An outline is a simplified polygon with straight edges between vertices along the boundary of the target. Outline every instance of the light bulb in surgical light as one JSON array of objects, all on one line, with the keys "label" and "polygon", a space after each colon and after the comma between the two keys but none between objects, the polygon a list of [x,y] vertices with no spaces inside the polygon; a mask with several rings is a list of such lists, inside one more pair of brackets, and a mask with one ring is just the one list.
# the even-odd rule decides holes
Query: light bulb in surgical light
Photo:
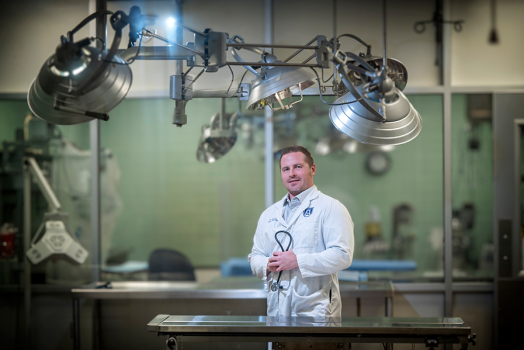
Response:
[{"label": "light bulb in surgical light", "polygon": [[171,18],[168,18],[166,22],[168,27],[171,28],[173,28],[176,22],[174,18],[173,17],[169,17]]}]

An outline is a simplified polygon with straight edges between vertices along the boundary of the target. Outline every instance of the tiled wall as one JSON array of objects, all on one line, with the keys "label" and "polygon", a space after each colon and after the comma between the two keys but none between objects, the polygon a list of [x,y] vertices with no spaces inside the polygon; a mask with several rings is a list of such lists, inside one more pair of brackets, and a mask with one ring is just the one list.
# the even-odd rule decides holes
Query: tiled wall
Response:
[{"label": "tiled wall", "polygon": [[[207,99],[190,101],[186,108],[188,123],[180,129],[172,124],[174,102],[167,99],[149,99],[145,100],[126,100],[111,113],[111,121],[102,125],[101,138],[102,145],[112,150],[118,160],[122,174],[120,182],[120,191],[123,203],[123,210],[112,239],[114,246],[132,247],[131,259],[146,260],[153,249],[163,247],[181,251],[197,266],[217,266],[220,261],[232,256],[247,255],[251,245],[253,233],[260,214],[264,209],[264,165],[259,148],[246,149],[240,137],[236,146],[223,158],[212,164],[198,163],[196,153],[202,125],[208,124],[212,115],[220,111],[220,99]],[[228,112],[233,112],[238,104],[235,99],[228,102]]]}]

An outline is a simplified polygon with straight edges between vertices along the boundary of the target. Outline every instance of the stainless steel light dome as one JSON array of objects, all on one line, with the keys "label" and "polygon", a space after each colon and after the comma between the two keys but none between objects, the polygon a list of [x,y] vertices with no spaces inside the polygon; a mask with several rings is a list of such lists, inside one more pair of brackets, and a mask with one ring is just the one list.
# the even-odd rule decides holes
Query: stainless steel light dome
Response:
[{"label": "stainless steel light dome", "polygon": [[[412,140],[421,132],[422,122],[420,116],[403,93],[400,88],[404,88],[407,81],[407,69],[398,61],[393,62],[393,73],[391,77],[389,68],[392,64],[384,63],[390,60],[383,56],[383,63],[379,72],[365,60],[351,53],[346,54],[338,52],[334,55],[337,66],[337,71],[344,85],[348,92],[339,98],[331,105],[329,113],[333,125],[341,132],[362,143],[380,146],[403,144]],[[357,67],[353,64],[348,63],[350,70],[348,75],[345,67],[348,57],[352,58],[362,67]],[[356,72],[359,72],[360,81],[355,80]]]},{"label": "stainless steel light dome", "polygon": [[[314,84],[315,74],[309,69],[297,67],[289,67],[275,66],[266,70],[262,77],[257,77],[251,84],[251,93],[247,105],[247,109],[252,110],[257,109],[261,109],[268,105],[272,107],[273,103],[279,102],[280,107],[274,108],[275,110],[282,109],[289,109],[294,104],[300,101],[293,101],[293,94],[302,94],[302,90],[306,89]],[[281,101],[289,97],[290,99],[289,104],[285,104]]]},{"label": "stainless steel light dome", "polygon": [[[385,105],[366,96],[360,87],[356,87],[363,99],[372,107],[377,110],[381,110],[385,107],[385,113],[387,120],[383,123],[361,103],[332,106],[329,112],[330,118],[333,124],[338,130],[362,143],[376,145],[396,145],[408,142],[415,138],[420,133],[422,126],[421,117],[401,91],[396,89],[397,97],[392,101],[386,101]],[[336,100],[334,104],[338,104],[355,100],[354,95],[349,92],[343,96]]]},{"label": "stainless steel light dome", "polygon": [[[36,116],[53,124],[66,125],[76,124],[91,121],[93,117],[87,116],[92,112],[105,114],[110,111],[122,101],[131,87],[132,75],[130,68],[123,59],[115,55],[109,63],[104,60],[109,52],[93,47],[83,47],[74,61],[67,65],[60,64],[57,54],[52,55],[44,64],[31,86],[28,95],[28,103],[31,110]],[[104,65],[103,72],[93,81],[83,86],[102,65]]]},{"label": "stainless steel light dome", "polygon": [[202,126],[202,133],[197,151],[197,160],[204,163],[213,163],[231,150],[237,140],[236,123],[239,116],[238,112],[233,114],[223,114],[222,119],[219,114],[215,114],[211,119],[211,124]]}]

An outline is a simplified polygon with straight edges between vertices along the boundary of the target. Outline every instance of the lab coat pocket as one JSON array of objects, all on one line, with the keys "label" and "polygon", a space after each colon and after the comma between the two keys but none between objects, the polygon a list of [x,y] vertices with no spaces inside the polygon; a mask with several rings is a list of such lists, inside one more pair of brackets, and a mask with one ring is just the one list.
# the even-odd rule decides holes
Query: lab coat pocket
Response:
[{"label": "lab coat pocket", "polygon": [[316,249],[318,241],[319,221],[320,215],[312,215],[308,217],[299,217],[293,229],[293,245],[294,249],[307,248],[311,249],[312,248]]},{"label": "lab coat pocket", "polygon": [[294,316],[324,317],[329,313],[328,310],[330,300],[329,299],[329,291],[331,287],[330,285],[325,286],[325,287],[315,291],[312,293],[304,295],[300,295],[296,290],[292,289],[292,301],[291,305]]},{"label": "lab coat pocket", "polygon": [[278,310],[279,312],[278,303],[278,296],[279,292],[277,291],[275,292],[271,291],[271,285],[276,282],[275,280],[271,280],[269,283],[268,289],[267,304],[267,316],[277,316],[279,315]]}]

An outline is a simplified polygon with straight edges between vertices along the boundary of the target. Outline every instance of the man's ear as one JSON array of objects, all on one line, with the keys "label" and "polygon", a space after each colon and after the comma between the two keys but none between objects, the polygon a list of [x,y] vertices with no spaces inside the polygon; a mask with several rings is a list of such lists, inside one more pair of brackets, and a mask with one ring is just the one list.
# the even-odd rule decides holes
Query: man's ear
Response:
[{"label": "man's ear", "polygon": [[314,163],[311,167],[313,177],[315,175],[316,171],[316,166]]}]

